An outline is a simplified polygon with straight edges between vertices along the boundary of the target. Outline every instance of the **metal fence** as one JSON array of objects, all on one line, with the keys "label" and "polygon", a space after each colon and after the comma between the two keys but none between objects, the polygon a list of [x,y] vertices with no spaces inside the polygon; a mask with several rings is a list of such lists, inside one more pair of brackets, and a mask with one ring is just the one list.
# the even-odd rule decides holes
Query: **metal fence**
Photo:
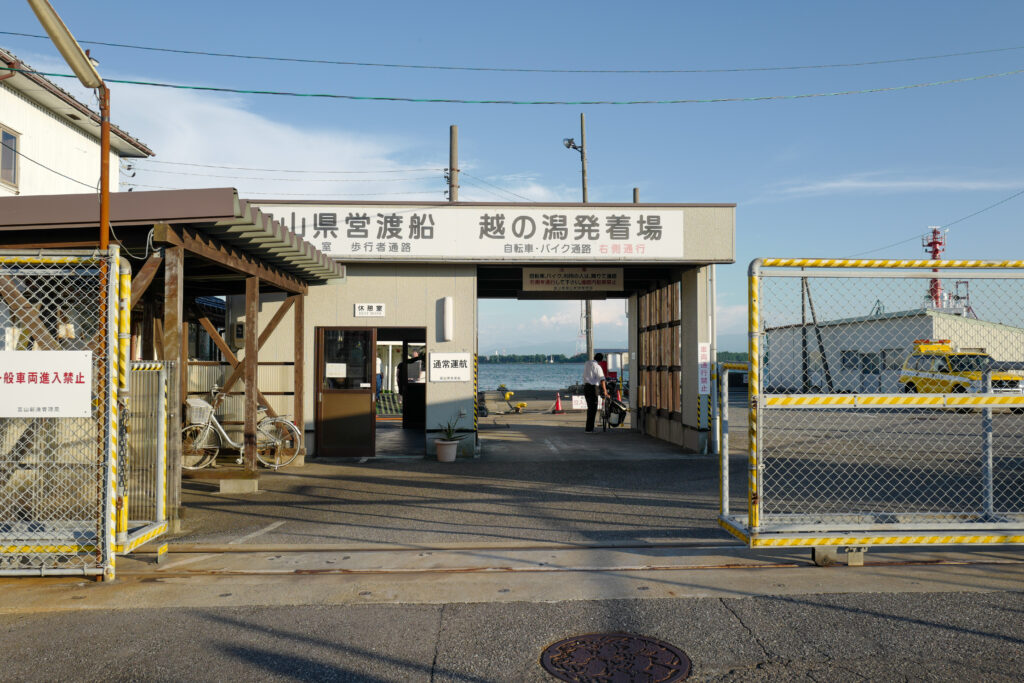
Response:
[{"label": "metal fence", "polygon": [[177,472],[168,471],[168,416],[172,398],[171,391],[177,384],[169,379],[174,376],[175,363],[170,361],[135,361],[130,364],[130,428],[128,436],[129,450],[124,469],[127,473],[126,489],[119,492],[127,501],[127,521],[123,528],[119,528],[118,552],[128,552],[167,530],[168,487],[176,480]]},{"label": "metal fence", "polygon": [[723,526],[755,545],[830,545],[1024,543],[1024,262],[908,261],[842,261],[774,259],[753,262],[750,273],[750,416],[747,515],[736,515],[723,506]]},{"label": "metal fence", "polygon": [[77,251],[0,251],[0,360],[3,364],[0,409],[0,574],[101,574],[113,567],[114,446],[116,438],[116,339],[118,250],[114,247],[108,253]]}]

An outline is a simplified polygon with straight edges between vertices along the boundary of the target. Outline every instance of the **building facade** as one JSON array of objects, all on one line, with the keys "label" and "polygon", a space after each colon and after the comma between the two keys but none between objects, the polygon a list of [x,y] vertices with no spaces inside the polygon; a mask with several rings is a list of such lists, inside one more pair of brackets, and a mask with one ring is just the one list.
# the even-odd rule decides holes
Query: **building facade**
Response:
[{"label": "building facade", "polygon": [[[99,191],[100,157],[100,115],[43,76],[19,71],[1,71],[0,76],[0,196],[66,194],[94,192]],[[153,154],[145,145],[116,126],[112,126],[110,157],[110,191],[118,191],[118,166],[120,158],[145,158]],[[12,54],[0,48],[0,62],[13,69],[32,70]]]}]

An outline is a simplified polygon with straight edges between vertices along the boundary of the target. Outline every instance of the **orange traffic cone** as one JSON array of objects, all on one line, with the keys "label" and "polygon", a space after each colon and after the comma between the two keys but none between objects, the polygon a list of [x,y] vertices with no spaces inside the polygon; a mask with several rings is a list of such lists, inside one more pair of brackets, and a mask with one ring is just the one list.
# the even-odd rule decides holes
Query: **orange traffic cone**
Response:
[{"label": "orange traffic cone", "polygon": [[560,393],[556,393],[556,399],[554,407],[552,414],[563,414],[564,412],[561,404]]}]

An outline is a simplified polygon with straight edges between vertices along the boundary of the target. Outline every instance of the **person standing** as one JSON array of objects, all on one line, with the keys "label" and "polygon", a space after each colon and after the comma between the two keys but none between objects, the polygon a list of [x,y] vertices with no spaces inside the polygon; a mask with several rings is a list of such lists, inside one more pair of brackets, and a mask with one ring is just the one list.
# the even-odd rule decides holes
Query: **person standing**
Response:
[{"label": "person standing", "polygon": [[605,399],[609,399],[604,373],[599,363],[604,360],[604,354],[596,353],[593,359],[585,362],[583,373],[584,393],[587,405],[585,433],[594,433],[595,420],[598,407],[598,390]]},{"label": "person standing", "polygon": [[377,354],[376,361],[376,386],[375,399],[379,402],[383,384],[382,361],[381,357]]}]

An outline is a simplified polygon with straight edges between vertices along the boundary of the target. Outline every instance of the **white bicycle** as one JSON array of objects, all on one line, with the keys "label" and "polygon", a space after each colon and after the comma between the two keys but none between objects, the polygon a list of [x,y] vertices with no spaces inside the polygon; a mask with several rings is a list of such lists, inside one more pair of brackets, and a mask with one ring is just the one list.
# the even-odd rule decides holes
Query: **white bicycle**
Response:
[{"label": "white bicycle", "polygon": [[[182,431],[182,467],[187,470],[197,470],[214,464],[223,442],[228,448],[239,450],[238,464],[243,464],[242,444],[233,440],[217,419],[215,413],[226,395],[215,384],[211,391],[211,402],[196,398],[187,399],[189,423]],[[277,469],[291,463],[299,453],[302,445],[302,434],[294,424],[283,416],[272,417],[266,416],[258,421],[256,432],[256,457],[266,467]]]}]

